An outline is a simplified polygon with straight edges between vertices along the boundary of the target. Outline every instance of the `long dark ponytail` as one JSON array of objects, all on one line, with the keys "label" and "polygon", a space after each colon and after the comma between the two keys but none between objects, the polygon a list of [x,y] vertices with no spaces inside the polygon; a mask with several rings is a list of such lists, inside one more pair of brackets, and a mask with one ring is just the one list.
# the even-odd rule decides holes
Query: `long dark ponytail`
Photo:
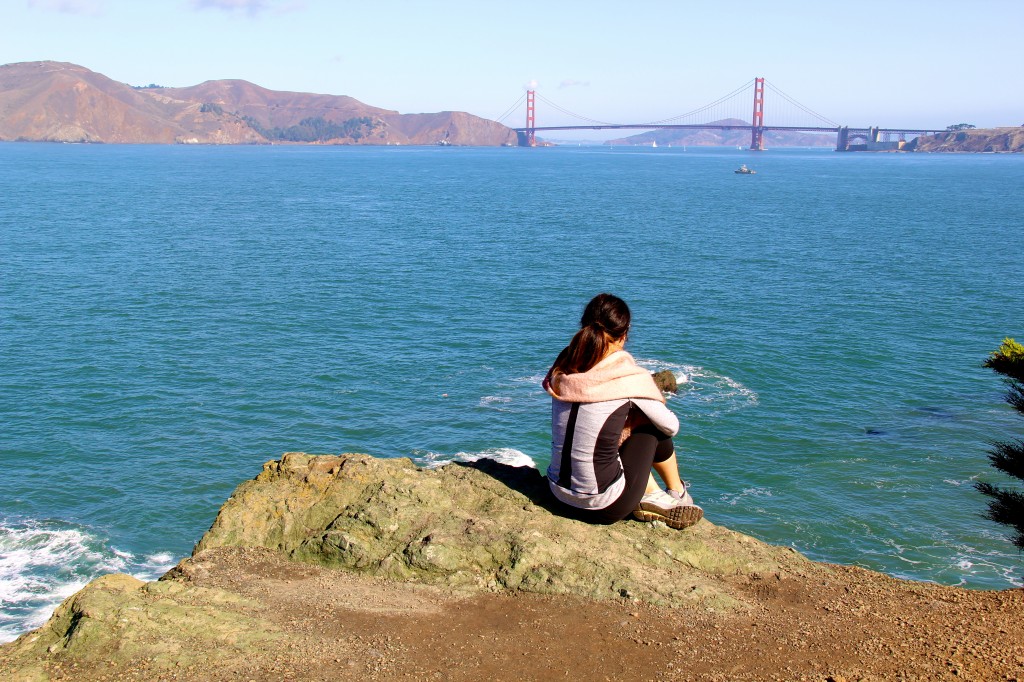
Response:
[{"label": "long dark ponytail", "polygon": [[624,338],[630,328],[631,314],[627,304],[621,299],[611,294],[601,293],[594,297],[586,306],[581,317],[580,329],[555,361],[552,372],[568,374],[586,372],[599,362],[606,354],[609,343]]}]

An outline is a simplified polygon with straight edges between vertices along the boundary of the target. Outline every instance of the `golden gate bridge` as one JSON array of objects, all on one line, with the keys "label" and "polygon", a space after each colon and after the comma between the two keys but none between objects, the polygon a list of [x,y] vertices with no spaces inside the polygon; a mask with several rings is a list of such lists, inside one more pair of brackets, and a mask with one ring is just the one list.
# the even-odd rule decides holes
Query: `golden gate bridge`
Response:
[{"label": "golden gate bridge", "polygon": [[[765,133],[786,131],[836,135],[836,151],[868,151],[900,148],[908,137],[944,132],[944,129],[885,128],[872,126],[861,128],[844,126],[817,113],[792,98],[759,76],[715,101],[686,113],[660,120],[641,123],[617,123],[597,120],[574,113],[540,95],[533,89],[526,91],[497,121],[502,122],[525,102],[526,110],[525,127],[513,128],[517,134],[519,146],[537,147],[537,133],[574,130],[602,130],[625,129],[652,130],[741,130],[750,132],[750,150],[765,150]],[[536,125],[536,104],[538,100],[564,115],[578,119],[583,122],[569,125],[541,126]],[[766,124],[765,111],[766,90],[781,104],[773,110],[771,124]],[[753,86],[752,106],[745,94]],[[748,124],[745,112],[751,112]]]}]

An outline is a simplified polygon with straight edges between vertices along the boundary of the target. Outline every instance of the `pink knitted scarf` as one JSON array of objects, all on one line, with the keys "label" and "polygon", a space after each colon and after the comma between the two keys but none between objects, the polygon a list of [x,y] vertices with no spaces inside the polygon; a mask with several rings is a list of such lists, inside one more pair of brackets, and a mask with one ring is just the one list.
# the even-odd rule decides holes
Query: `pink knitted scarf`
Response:
[{"label": "pink knitted scarf", "polygon": [[664,395],[656,386],[650,373],[637,365],[631,355],[623,350],[610,354],[586,372],[570,374],[551,373],[545,378],[544,387],[551,396],[564,402],[588,403],[627,398],[642,398],[655,399],[665,403]]}]

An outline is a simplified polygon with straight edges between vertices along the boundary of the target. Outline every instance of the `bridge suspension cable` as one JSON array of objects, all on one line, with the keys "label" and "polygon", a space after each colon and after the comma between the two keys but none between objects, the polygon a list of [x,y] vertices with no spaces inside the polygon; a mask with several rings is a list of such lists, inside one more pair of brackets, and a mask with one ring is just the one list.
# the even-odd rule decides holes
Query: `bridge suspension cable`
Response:
[{"label": "bridge suspension cable", "polygon": [[543,102],[560,112],[584,121],[599,125],[618,125],[617,123],[601,121],[577,114],[564,108],[539,94],[541,93],[536,93],[536,97]]},{"label": "bridge suspension cable", "polygon": [[[731,92],[710,103],[688,112],[660,120],[644,122],[638,125],[658,125],[669,124],[707,112],[748,91],[755,79],[751,79]],[[574,112],[563,107],[540,94],[536,93],[537,99],[557,111],[573,118],[597,125],[623,125],[619,122],[612,122],[594,119]],[[522,97],[516,104],[522,103]],[[509,114],[505,113],[503,117]]]},{"label": "bridge suspension cable", "polygon": [[527,94],[524,92],[522,96],[521,96],[499,117],[493,120],[499,123],[503,122],[510,115],[517,110],[526,98]]},{"label": "bridge suspension cable", "polygon": [[770,88],[773,93],[777,94],[783,98],[788,102],[802,111],[810,115],[820,121],[825,123],[830,127],[839,128],[840,124],[819,114],[800,103],[766,80],[765,85]]},{"label": "bridge suspension cable", "polygon": [[651,121],[646,123],[654,125],[667,124],[705,112],[723,103],[745,91],[747,91],[754,82],[753,78],[733,91],[717,100],[692,111],[669,118],[656,121]]}]

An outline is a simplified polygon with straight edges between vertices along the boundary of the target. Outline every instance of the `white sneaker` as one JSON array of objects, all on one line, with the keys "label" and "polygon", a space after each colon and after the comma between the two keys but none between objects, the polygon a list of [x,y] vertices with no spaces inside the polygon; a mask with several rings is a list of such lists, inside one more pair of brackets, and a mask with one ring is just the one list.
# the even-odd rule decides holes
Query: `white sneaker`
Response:
[{"label": "white sneaker", "polygon": [[646,494],[642,497],[638,507],[633,513],[634,517],[642,521],[649,521],[660,520],[670,527],[676,529],[684,529],[697,523],[703,516],[703,510],[695,504],[687,504],[663,490],[659,489]]}]

